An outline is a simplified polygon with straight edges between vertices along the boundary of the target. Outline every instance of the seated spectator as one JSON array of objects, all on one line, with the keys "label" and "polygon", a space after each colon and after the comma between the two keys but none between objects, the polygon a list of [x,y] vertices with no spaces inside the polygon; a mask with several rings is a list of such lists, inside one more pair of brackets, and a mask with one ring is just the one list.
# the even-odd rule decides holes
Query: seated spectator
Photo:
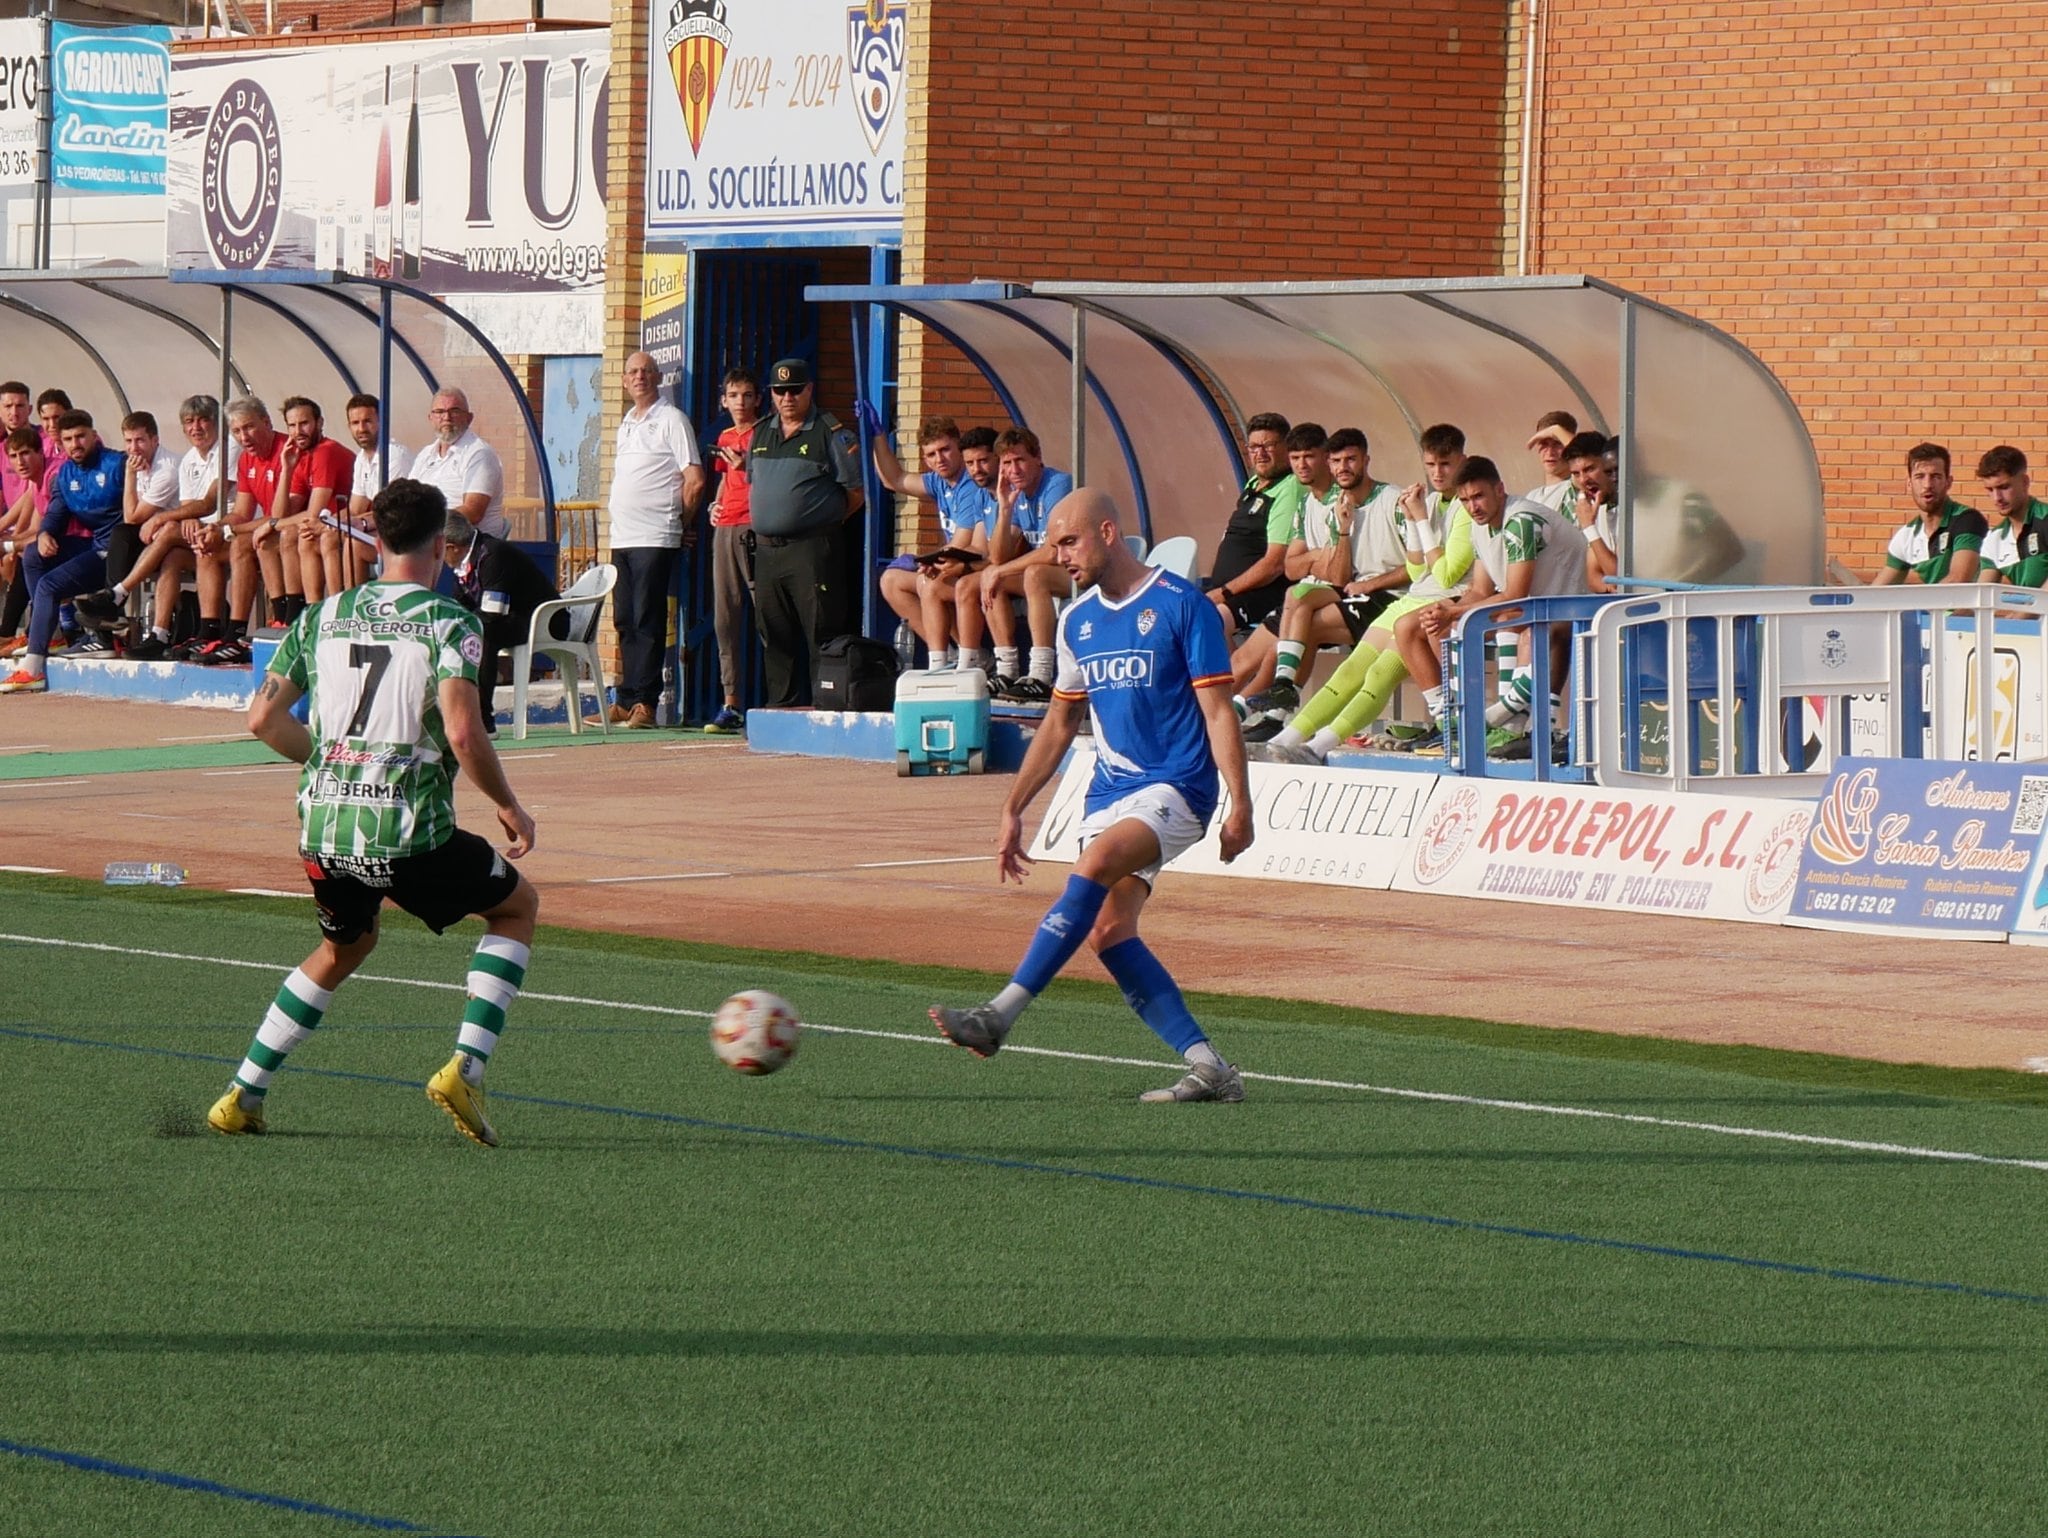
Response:
[{"label": "seated spectator", "polygon": [[344,446],[324,434],[324,417],[318,404],[305,397],[291,397],[283,405],[285,428],[284,471],[271,514],[278,530],[279,565],[287,598],[285,622],[329,594],[322,543],[323,535],[335,533],[321,519],[345,513],[351,494],[356,458]]},{"label": "seated spectator", "polygon": [[1218,605],[1234,646],[1281,606],[1287,587],[1285,556],[1300,514],[1302,489],[1287,464],[1285,441],[1291,427],[1287,419],[1275,412],[1254,415],[1246,426],[1246,459],[1250,470],[1215,552],[1210,573],[1200,585]]},{"label": "seated spectator", "polygon": [[[247,631],[264,584],[264,552],[276,540],[270,513],[277,502],[280,482],[284,481],[284,436],[276,431],[266,404],[252,395],[229,402],[226,411],[229,430],[240,451],[235,468],[235,495],[225,518],[212,528],[212,537],[225,546],[228,563],[228,615],[222,638],[201,647],[191,660],[210,666],[246,666],[251,659]],[[273,593],[273,608],[282,603],[281,573]],[[207,553],[214,553],[210,539]]]},{"label": "seated spectator", "polygon": [[510,538],[510,523],[503,510],[504,478],[499,453],[473,430],[473,418],[465,392],[455,388],[443,388],[435,395],[429,412],[435,437],[414,459],[408,475],[442,491],[450,508],[487,533],[501,539]]},{"label": "seated spectator", "polygon": [[1296,423],[1282,440],[1291,476],[1302,492],[1283,558],[1283,576],[1292,586],[1284,587],[1282,603],[1236,642],[1232,655],[1234,700],[1241,707],[1245,696],[1267,687],[1275,678],[1278,640],[1308,565],[1308,538],[1311,530],[1324,537],[1324,549],[1331,540],[1349,544],[1348,522],[1343,535],[1328,534],[1338,494],[1329,466],[1326,431],[1317,423]]},{"label": "seated spectator", "polygon": [[[503,540],[483,533],[459,513],[448,514],[443,558],[455,577],[455,598],[482,620],[483,646],[478,678],[485,729],[495,731],[494,692],[499,680],[499,656],[526,642],[535,609],[559,597],[556,587],[524,551]],[[554,615],[553,639],[566,638],[569,615],[561,611]],[[572,694],[569,706],[578,707]]]},{"label": "seated spectator", "polygon": [[177,544],[179,456],[160,442],[156,420],[149,412],[132,412],[122,422],[126,460],[124,467],[123,519],[109,537],[106,561],[110,587],[75,599],[74,609],[82,625],[96,634],[126,628],[128,596],[160,569],[170,547]]},{"label": "seated spectator", "polygon": [[1543,483],[1525,493],[1526,499],[1538,502],[1564,512],[1578,521],[1576,511],[1576,489],[1567,468],[1565,451],[1579,432],[1576,418],[1569,412],[1559,410],[1546,413],[1538,419],[1535,431],[1525,446],[1538,458],[1546,477]]},{"label": "seated spectator", "polygon": [[[0,589],[5,589],[0,611],[0,656],[14,656],[27,647],[27,636],[20,634],[29,609],[30,588],[26,556],[35,545],[47,504],[50,466],[44,458],[40,430],[24,425],[8,432],[3,443],[7,469],[0,477],[0,495],[7,499],[0,506]],[[24,386],[22,416],[26,419],[26,395]]]},{"label": "seated spectator", "polygon": [[[1287,571],[1296,578],[1278,618],[1274,684],[1247,707],[1246,740],[1256,742],[1272,738],[1299,704],[1298,674],[1323,646],[1356,647],[1411,580],[1404,543],[1405,523],[1396,487],[1369,478],[1369,444],[1362,430],[1346,427],[1329,436],[1324,448],[1334,498],[1325,505],[1315,484],[1306,479],[1302,535],[1288,547]],[[1302,464],[1295,463],[1295,474],[1302,479]]]},{"label": "seated spectator", "polygon": [[[919,477],[905,473],[883,432],[873,435],[871,449],[878,478],[891,492],[935,503],[940,533],[937,546],[925,555],[900,554],[880,576],[880,592],[890,608],[916,632],[925,645],[931,668],[950,666],[954,656],[951,645],[959,579],[979,563],[937,557],[947,552],[964,552],[986,558],[989,538],[997,515],[995,432],[983,427],[963,435],[951,417],[927,418],[920,428],[920,447],[925,470]],[[967,445],[969,437],[976,441],[971,462]]]},{"label": "seated spectator", "polygon": [[0,442],[16,431],[32,425],[31,393],[27,384],[17,380],[0,382]]},{"label": "seated spectator", "polygon": [[[360,393],[350,397],[345,412],[351,439],[357,445],[346,514],[322,532],[321,552],[326,590],[333,594],[364,581],[375,560],[373,505],[375,496],[391,481],[408,475],[412,456],[405,446],[393,438],[385,445],[384,460],[379,460],[378,440],[381,429],[381,404],[376,396]],[[369,536],[365,539],[355,538],[351,531]]]},{"label": "seated spectator", "polygon": [[[232,564],[220,514],[223,508],[219,482],[224,463],[230,489],[239,468],[240,443],[222,433],[219,403],[208,394],[188,396],[180,405],[181,428],[189,446],[179,463],[179,505],[175,547],[166,554],[160,568],[151,634],[131,645],[130,655],[147,661],[158,655],[172,661],[195,661],[225,643]],[[194,573],[199,623],[195,635],[171,645],[180,585],[175,580],[189,567]]]},{"label": "seated spectator", "polygon": [[88,412],[72,410],[58,417],[58,430],[67,456],[50,477],[48,501],[36,542],[26,557],[30,590],[29,639],[15,670],[0,682],[0,693],[44,692],[47,688],[46,661],[57,626],[59,607],[74,596],[105,585],[105,547],[113,529],[121,520],[124,485],[123,455],[101,442]]},{"label": "seated spectator", "polygon": [[63,415],[73,409],[73,403],[67,392],[53,386],[42,391],[36,396],[36,414],[41,426],[41,434],[45,457],[54,469],[64,457],[59,423]]},{"label": "seated spectator", "polygon": [[[996,521],[989,539],[990,565],[957,578],[955,593],[959,643],[962,656],[978,651],[985,628],[991,637],[998,696],[1019,703],[1049,703],[1056,670],[1055,636],[1058,600],[1071,595],[1071,580],[1043,541],[1049,513],[1074,488],[1070,474],[1045,466],[1038,437],[1027,429],[1010,428],[996,442],[999,465]],[[1016,619],[1009,600],[1024,598],[1030,647],[1029,664],[1020,663]]]},{"label": "seated spectator", "polygon": [[1983,453],[1975,470],[1997,521],[1982,544],[1982,566],[1986,569],[1984,580],[2040,589],[2048,577],[2048,504],[2031,496],[2027,457],[2019,448],[2001,444]]}]

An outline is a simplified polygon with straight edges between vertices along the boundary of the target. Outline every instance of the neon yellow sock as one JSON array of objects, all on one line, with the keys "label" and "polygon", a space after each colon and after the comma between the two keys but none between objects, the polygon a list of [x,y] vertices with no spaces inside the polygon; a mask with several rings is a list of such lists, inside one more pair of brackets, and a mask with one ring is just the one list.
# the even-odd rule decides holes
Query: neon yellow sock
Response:
[{"label": "neon yellow sock", "polygon": [[1368,670],[1363,683],[1346,706],[1329,724],[1342,741],[1362,731],[1379,717],[1408,674],[1407,666],[1397,650],[1391,649],[1379,655]]},{"label": "neon yellow sock", "polygon": [[1369,669],[1379,653],[1369,641],[1362,641],[1332,675],[1328,682],[1294,717],[1290,725],[1307,739],[1337,717],[1364,683]]}]

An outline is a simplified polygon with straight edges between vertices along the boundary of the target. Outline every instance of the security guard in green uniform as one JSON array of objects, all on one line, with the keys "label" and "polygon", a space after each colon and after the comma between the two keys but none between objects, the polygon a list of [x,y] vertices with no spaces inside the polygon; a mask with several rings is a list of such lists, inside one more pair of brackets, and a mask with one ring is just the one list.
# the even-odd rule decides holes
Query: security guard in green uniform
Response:
[{"label": "security guard in green uniform", "polygon": [[809,705],[816,678],[819,646],[847,628],[850,616],[837,554],[840,530],[864,505],[856,438],[831,415],[816,409],[811,368],[805,360],[790,357],[771,366],[769,384],[774,411],[756,426],[747,463],[751,514],[756,543],[754,610],[765,656],[766,703],[770,706]]}]

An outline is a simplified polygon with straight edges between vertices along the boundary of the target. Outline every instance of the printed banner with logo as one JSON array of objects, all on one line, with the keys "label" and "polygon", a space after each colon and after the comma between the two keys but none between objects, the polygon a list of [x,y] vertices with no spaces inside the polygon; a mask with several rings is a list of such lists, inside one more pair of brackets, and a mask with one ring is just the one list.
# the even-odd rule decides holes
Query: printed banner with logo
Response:
[{"label": "printed banner with logo", "polygon": [[1757,922],[1778,922],[1789,906],[1811,808],[1803,802],[1728,798],[1694,794],[1444,778],[1439,782],[1393,885],[1401,890],[1621,911],[1690,915]]},{"label": "printed banner with logo", "polygon": [[2048,812],[2048,766],[1850,758],[1840,762],[1813,813],[1788,922],[1809,927],[1891,931],[1960,938],[2001,939],[2022,920],[2021,906]]},{"label": "printed banner with logo", "polygon": [[32,187],[36,184],[39,137],[37,114],[39,99],[42,49],[41,24],[33,18],[0,20],[0,191]]},{"label": "printed banner with logo", "polygon": [[663,389],[672,389],[682,373],[686,342],[688,253],[650,250],[643,253],[641,327],[641,348],[653,357],[660,369]]},{"label": "printed banner with logo", "polygon": [[171,69],[168,27],[88,28],[58,22],[53,33],[53,183],[58,189],[112,195],[162,195],[165,190],[168,97]]},{"label": "printed banner with logo", "polygon": [[[609,34],[604,28],[572,31],[177,57],[171,74],[168,264],[175,269],[334,270],[398,279],[439,295],[515,295],[522,302],[493,309],[492,339],[507,351],[598,351],[604,276]],[[540,301],[572,302],[588,311],[589,346],[565,349],[561,318]]]},{"label": "printed banner with logo", "polygon": [[905,90],[909,0],[651,0],[646,232],[651,236],[749,232],[901,230],[903,212]]},{"label": "printed banner with logo", "polygon": [[[1218,842],[1222,821],[1230,806],[1227,791],[1203,841],[1166,867],[1178,873],[1236,876],[1378,890],[1387,890],[1404,860],[1436,778],[1426,773],[1353,771],[1256,763],[1247,766],[1254,807],[1254,844],[1228,866],[1221,860]],[[1029,853],[1034,857],[1070,863],[1079,857],[1085,795],[1096,765],[1093,750],[1077,748],[1063,771]]]}]

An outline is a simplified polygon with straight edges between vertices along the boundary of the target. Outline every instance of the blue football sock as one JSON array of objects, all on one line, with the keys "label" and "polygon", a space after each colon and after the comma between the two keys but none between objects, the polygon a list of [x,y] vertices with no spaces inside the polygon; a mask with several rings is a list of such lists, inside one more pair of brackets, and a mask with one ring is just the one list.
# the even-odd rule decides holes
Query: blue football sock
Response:
[{"label": "blue football sock", "polygon": [[1101,952],[1099,958],[1117,983],[1134,1011],[1167,1045],[1184,1055],[1207,1038],[1187,1007],[1180,990],[1162,964],[1138,936],[1133,937]]},{"label": "blue football sock", "polygon": [[1109,892],[1107,888],[1081,875],[1071,874],[1061,896],[1046,913],[1011,981],[1034,996],[1042,991],[1076,953],[1092,929]]}]

